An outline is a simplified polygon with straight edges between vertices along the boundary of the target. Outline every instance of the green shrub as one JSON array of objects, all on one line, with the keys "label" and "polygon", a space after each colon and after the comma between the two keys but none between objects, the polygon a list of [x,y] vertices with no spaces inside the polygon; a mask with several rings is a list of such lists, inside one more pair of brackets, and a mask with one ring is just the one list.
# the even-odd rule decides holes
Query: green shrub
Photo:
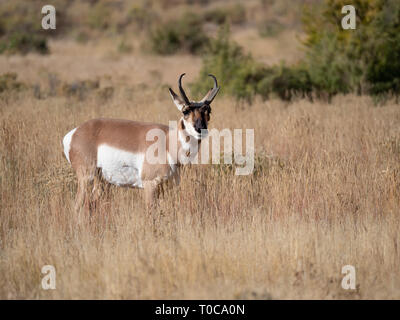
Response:
[{"label": "green shrub", "polygon": [[27,2],[18,0],[8,2],[2,2],[0,5],[0,54],[13,54],[18,53],[25,54],[32,51],[43,54],[48,52],[47,41],[41,28],[41,8],[40,3],[32,1]]},{"label": "green shrub", "polygon": [[52,0],[51,3],[57,10],[57,14],[56,18],[57,24],[57,28],[47,32],[43,30],[41,24],[42,15],[41,10],[43,5],[48,3],[41,1],[11,0],[13,1],[0,1],[0,36],[7,35],[14,33],[33,33],[38,34],[45,32],[46,36],[53,37],[65,32],[70,27],[69,20],[66,16],[66,9],[69,5],[65,0]]},{"label": "green shrub", "polygon": [[385,3],[376,18],[372,23],[373,29],[372,37],[376,39],[372,44],[368,50],[370,62],[367,64],[366,79],[370,84],[369,90],[371,94],[376,95],[388,94],[398,96],[400,95],[400,2],[392,0]]},{"label": "green shrub", "polygon": [[274,37],[284,30],[284,27],[279,21],[275,20],[266,20],[268,21],[264,21],[258,25],[258,30],[261,37]]},{"label": "green shrub", "polygon": [[6,53],[9,54],[13,54],[18,53],[25,54],[32,51],[42,54],[47,54],[49,51],[46,38],[40,35],[34,34],[16,32],[11,34],[0,39],[0,54]]},{"label": "green shrub", "polygon": [[63,83],[60,89],[60,94],[69,97],[74,97],[79,99],[80,100],[84,100],[89,93],[99,88],[99,80],[82,80],[78,81],[75,81],[71,83]]},{"label": "green shrub", "polygon": [[87,20],[88,25],[93,29],[101,30],[105,30],[109,28],[110,26],[111,9],[103,2],[98,2],[91,8],[88,15]]},{"label": "green shrub", "polygon": [[279,73],[279,71],[278,67],[271,67],[267,68],[264,68],[263,77],[257,84],[256,87],[256,93],[260,95],[264,101],[270,98],[272,93],[273,93],[273,82],[275,78]]},{"label": "green shrub", "polygon": [[185,13],[180,19],[167,22],[156,27],[155,29],[151,34],[150,38],[152,51],[159,54],[172,54],[181,51],[196,54],[201,52],[208,43],[209,40],[202,28],[202,23],[200,17],[192,13]]},{"label": "green shrub", "polygon": [[208,91],[209,87],[209,79],[208,74],[210,73],[214,74],[222,85],[220,94],[226,93],[231,95],[250,98],[252,88],[248,86],[244,81],[244,77],[249,73],[253,63],[254,63],[251,57],[244,54],[241,47],[229,39],[229,28],[227,24],[219,29],[218,38],[211,40],[209,48],[207,48],[207,52],[203,59],[203,65],[198,78],[192,85],[193,94],[198,95]]},{"label": "green shrub", "polygon": [[36,32],[40,30],[41,26],[40,22],[41,20],[41,7],[34,3],[29,1],[28,3],[20,1],[15,0],[10,2],[4,2],[0,4],[0,19],[2,27],[3,34],[8,34],[14,32]]},{"label": "green shrub", "polygon": [[343,30],[341,26],[341,8],[348,3],[344,0],[326,0],[322,5],[313,7],[305,12],[303,19],[303,26],[307,36],[304,43],[307,50],[307,56],[306,61],[312,81],[316,87],[316,92],[320,95],[326,94],[329,98],[338,93],[354,92],[360,94],[383,95],[400,95],[400,2],[396,0],[355,0],[352,4],[356,7],[357,21],[356,30]]},{"label": "green shrub", "polygon": [[290,101],[292,98],[298,96],[312,99],[312,95],[313,85],[309,74],[304,66],[286,67],[266,67],[255,61],[251,56],[244,53],[241,47],[229,39],[229,27],[225,24],[220,30],[217,38],[211,41],[210,47],[207,51],[199,77],[191,86],[193,93],[199,97],[207,91],[210,85],[208,75],[210,73],[214,74],[221,85],[221,93],[230,95],[234,97],[238,100],[244,100],[251,102],[255,95],[261,95],[263,99],[269,99],[272,93],[284,100]]},{"label": "green shrub", "polygon": [[313,96],[330,101],[334,95],[353,92],[359,94],[372,94],[376,100],[381,100],[388,96],[400,97],[400,2],[395,0],[355,0],[354,4],[357,9],[357,30],[343,30],[341,26],[341,7],[346,4],[346,0],[327,0],[306,11],[303,20],[306,37],[304,43],[306,50],[305,60],[295,66],[267,67],[255,62],[251,55],[245,54],[240,46],[230,40],[228,22],[221,28],[217,38],[211,42],[203,61],[203,65],[198,78],[191,87],[195,94],[205,93],[209,87],[208,73],[215,74],[221,84],[221,92],[249,101],[256,95],[261,95],[264,100],[274,94],[281,99],[289,101],[296,97],[308,98],[312,100]]},{"label": "green shrub", "polygon": [[308,71],[316,93],[318,97],[326,97],[329,101],[335,95],[339,93],[349,93],[352,89],[350,72],[351,68],[349,59],[337,49],[338,44],[334,34],[327,33],[313,46],[313,50],[308,51],[307,62]]},{"label": "green shrub", "polygon": [[155,11],[145,6],[137,4],[134,4],[129,10],[127,15],[125,24],[128,25],[133,25],[136,30],[139,31],[145,30],[149,29],[153,22],[159,18]]},{"label": "green shrub", "polygon": [[15,73],[6,73],[1,75],[0,76],[0,93],[10,91],[16,90],[18,91],[26,87],[22,82],[17,81],[17,74]]},{"label": "green shrub", "polygon": [[172,54],[176,52],[181,48],[182,44],[177,30],[174,24],[170,22],[162,27],[158,27],[155,31],[152,32],[151,37],[151,45],[152,51],[156,53],[165,55]]},{"label": "green shrub", "polygon": [[244,7],[239,3],[231,7],[221,7],[210,9],[205,12],[203,17],[205,21],[214,23],[220,25],[225,24],[223,23],[229,22],[233,24],[243,24],[246,20],[246,11]]},{"label": "green shrub", "polygon": [[227,21],[228,17],[227,12],[225,9],[221,8],[214,8],[216,9],[211,9],[206,11],[203,16],[205,21],[214,23],[220,25],[224,24]]},{"label": "green shrub", "polygon": [[274,76],[272,80],[272,91],[280,98],[287,101],[291,101],[293,97],[310,98],[308,99],[312,100],[313,83],[309,74],[307,70],[302,67],[286,67],[284,66],[280,68],[279,73]]}]

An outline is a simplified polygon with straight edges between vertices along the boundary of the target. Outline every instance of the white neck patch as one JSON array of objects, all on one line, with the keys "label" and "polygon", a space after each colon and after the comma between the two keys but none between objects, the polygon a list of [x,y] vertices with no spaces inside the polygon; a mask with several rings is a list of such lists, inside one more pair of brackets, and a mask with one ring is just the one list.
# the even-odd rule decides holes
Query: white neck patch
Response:
[{"label": "white neck patch", "polygon": [[[182,149],[185,151],[194,150],[195,146],[198,144],[198,140],[194,137],[190,135],[184,130],[179,130],[178,133],[179,140],[181,144]],[[189,137],[189,141],[187,141],[187,137]]]},{"label": "white neck patch", "polygon": [[181,118],[184,124],[186,133],[194,138],[194,139],[199,140],[201,139],[201,134],[196,131],[191,123],[186,121],[184,118]]},{"label": "white neck patch", "polygon": [[[186,122],[182,117],[182,120],[186,128],[182,130],[178,130],[178,138],[180,142],[181,146],[180,155],[178,155],[180,162],[184,164],[193,161],[196,157],[198,152],[199,146],[200,134],[197,133],[189,122]],[[197,134],[192,136],[190,128]]]}]

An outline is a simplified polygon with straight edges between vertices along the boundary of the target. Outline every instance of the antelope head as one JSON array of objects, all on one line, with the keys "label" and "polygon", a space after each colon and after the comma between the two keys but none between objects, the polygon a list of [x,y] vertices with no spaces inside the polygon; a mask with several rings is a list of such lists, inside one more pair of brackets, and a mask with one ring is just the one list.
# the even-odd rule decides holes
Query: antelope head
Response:
[{"label": "antelope head", "polygon": [[182,79],[185,74],[184,72],[179,78],[178,85],[179,85],[180,97],[170,88],[169,89],[170,94],[176,106],[183,115],[180,124],[187,132],[189,134],[198,140],[206,137],[208,132],[208,122],[210,121],[211,107],[210,105],[219,90],[216,77],[210,74],[209,75],[214,81],[214,86],[207,93],[201,101],[190,101],[187,96],[182,86]]}]

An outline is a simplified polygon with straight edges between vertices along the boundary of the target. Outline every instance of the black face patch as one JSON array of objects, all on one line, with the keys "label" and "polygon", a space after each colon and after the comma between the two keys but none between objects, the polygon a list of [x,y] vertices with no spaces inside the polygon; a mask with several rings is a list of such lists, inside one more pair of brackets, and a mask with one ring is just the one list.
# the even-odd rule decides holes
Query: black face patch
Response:
[{"label": "black face patch", "polygon": [[196,107],[190,106],[183,109],[185,110],[182,111],[185,116],[189,115],[190,113],[196,111],[194,110],[198,110],[201,114],[202,113],[208,112],[206,113],[211,114],[211,107],[207,104],[204,105],[200,107]]},{"label": "black face patch", "polygon": [[205,104],[201,106],[194,106],[192,105],[187,107],[182,111],[184,116],[185,121],[190,121],[196,131],[200,133],[201,131],[202,130],[207,129],[210,118],[211,109],[209,105],[210,104]]},{"label": "black face patch", "polygon": [[200,108],[201,113],[202,112],[208,112],[206,113],[211,114],[211,107],[207,104],[203,106]]}]

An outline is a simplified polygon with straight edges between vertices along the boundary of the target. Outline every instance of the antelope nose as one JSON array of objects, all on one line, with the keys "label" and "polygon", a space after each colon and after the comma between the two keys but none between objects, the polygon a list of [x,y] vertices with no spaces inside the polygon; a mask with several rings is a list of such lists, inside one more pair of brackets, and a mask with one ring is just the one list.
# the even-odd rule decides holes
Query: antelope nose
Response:
[{"label": "antelope nose", "polygon": [[203,129],[207,129],[207,125],[200,119],[197,119],[194,126],[195,130],[199,133],[201,133],[202,128]]}]

